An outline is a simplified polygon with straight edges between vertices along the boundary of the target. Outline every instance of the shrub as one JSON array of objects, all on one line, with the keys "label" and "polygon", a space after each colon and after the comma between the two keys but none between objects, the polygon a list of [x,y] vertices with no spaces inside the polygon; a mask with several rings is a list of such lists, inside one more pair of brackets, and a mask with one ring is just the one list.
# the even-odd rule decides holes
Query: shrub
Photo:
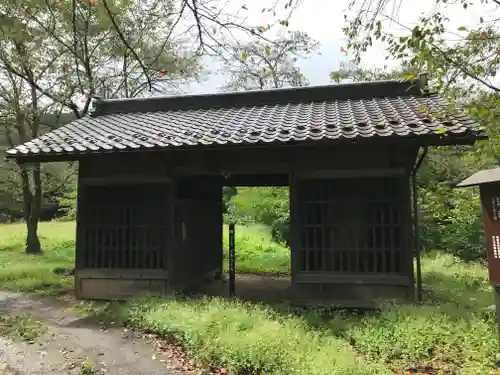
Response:
[{"label": "shrub", "polygon": [[486,259],[486,252],[484,242],[483,222],[480,204],[480,198],[477,191],[471,189],[465,190],[444,188],[433,190],[423,190],[421,194],[421,232],[422,244],[426,250],[442,250],[457,256],[461,259],[468,261]]},{"label": "shrub", "polygon": [[233,206],[232,214],[236,221],[242,223],[256,223],[263,224],[269,227],[274,240],[280,242],[288,242],[290,220],[289,219],[289,191],[287,187],[260,187],[258,188],[249,187],[238,189],[238,195],[234,196],[231,201]]}]

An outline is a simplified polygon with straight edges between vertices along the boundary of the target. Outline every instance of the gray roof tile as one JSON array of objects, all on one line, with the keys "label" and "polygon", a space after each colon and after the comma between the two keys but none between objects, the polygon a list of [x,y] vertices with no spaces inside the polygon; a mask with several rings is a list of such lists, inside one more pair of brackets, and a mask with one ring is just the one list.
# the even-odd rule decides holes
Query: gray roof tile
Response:
[{"label": "gray roof tile", "polygon": [[[411,83],[404,81],[389,81],[354,84],[226,94],[97,101],[96,109],[92,114],[72,122],[40,137],[7,151],[8,157],[17,158],[29,156],[61,154],[72,155],[123,150],[152,149],[167,149],[182,146],[199,146],[219,144],[246,144],[368,137],[417,136],[435,135],[443,127],[449,136],[474,135],[481,129],[471,118],[458,110],[448,113],[448,104],[436,94],[421,94],[418,80]],[[426,116],[421,110],[423,105],[435,113],[446,114],[445,119]]]}]

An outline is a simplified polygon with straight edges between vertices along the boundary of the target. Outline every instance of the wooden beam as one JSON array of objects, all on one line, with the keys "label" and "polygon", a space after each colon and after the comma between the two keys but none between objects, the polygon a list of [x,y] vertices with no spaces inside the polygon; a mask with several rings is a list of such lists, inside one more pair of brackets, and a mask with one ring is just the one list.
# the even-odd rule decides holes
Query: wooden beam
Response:
[{"label": "wooden beam", "polygon": [[368,285],[372,284],[377,285],[399,285],[406,286],[411,283],[411,279],[407,276],[395,275],[371,274],[348,274],[330,273],[326,272],[322,273],[310,272],[300,272],[295,275],[295,283],[321,283],[344,284],[357,284]]},{"label": "wooden beam", "polygon": [[310,171],[302,170],[300,174],[300,178],[353,178],[376,177],[386,177],[399,176],[404,175],[409,173],[402,167],[395,167],[393,168],[369,169],[357,169],[335,170],[312,170]]},{"label": "wooden beam", "polygon": [[98,269],[83,269],[77,270],[78,277],[81,279],[148,279],[150,280],[155,279],[164,280],[168,279],[168,274],[167,270],[149,269],[134,270],[132,269],[109,269],[102,268]]},{"label": "wooden beam", "polygon": [[99,177],[93,177],[81,178],[79,182],[82,185],[99,185],[103,186],[108,185],[119,185],[124,184],[128,185],[133,184],[161,183],[169,183],[173,180],[169,177],[165,176],[145,176],[130,175],[126,176],[121,176]]}]

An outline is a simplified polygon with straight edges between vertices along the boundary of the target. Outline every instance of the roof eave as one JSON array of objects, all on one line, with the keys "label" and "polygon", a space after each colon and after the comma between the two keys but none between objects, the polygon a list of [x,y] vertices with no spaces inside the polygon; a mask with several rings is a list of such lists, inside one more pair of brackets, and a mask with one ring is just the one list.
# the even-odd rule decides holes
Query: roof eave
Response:
[{"label": "roof eave", "polygon": [[19,164],[27,163],[64,162],[69,162],[76,161],[89,156],[144,152],[163,152],[198,149],[210,150],[217,149],[225,149],[246,147],[250,148],[263,147],[278,147],[298,145],[307,146],[346,143],[372,143],[377,142],[404,143],[409,144],[409,143],[433,146],[472,145],[478,140],[484,140],[489,138],[485,135],[479,134],[472,134],[468,132],[463,134],[453,134],[444,136],[437,134],[433,134],[422,136],[414,136],[405,137],[401,136],[375,137],[371,137],[367,138],[363,137],[354,138],[309,140],[297,141],[260,143],[230,143],[226,144],[194,145],[176,146],[164,148],[159,147],[130,149],[118,149],[98,151],[86,151],[77,153],[59,152],[55,152],[39,154],[21,154],[23,153],[11,154],[8,153],[5,159],[15,161]]}]

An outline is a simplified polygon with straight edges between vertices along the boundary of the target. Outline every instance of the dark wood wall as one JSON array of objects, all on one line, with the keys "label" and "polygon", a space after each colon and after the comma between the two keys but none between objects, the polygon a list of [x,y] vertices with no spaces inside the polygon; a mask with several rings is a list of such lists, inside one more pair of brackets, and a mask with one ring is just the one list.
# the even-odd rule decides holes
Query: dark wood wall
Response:
[{"label": "dark wood wall", "polygon": [[173,269],[172,280],[177,288],[184,289],[196,285],[208,273],[222,268],[223,255],[222,244],[222,186],[219,180],[205,177],[191,178],[186,177],[177,179],[176,188],[176,240],[178,245],[173,255],[173,260],[177,266]]},{"label": "dark wood wall", "polygon": [[[222,266],[222,210],[221,193],[223,185],[281,185],[291,183],[292,226],[308,230],[294,231],[301,236],[292,243],[293,282],[310,294],[312,285],[326,291],[331,285],[316,280],[310,272],[318,264],[324,273],[383,273],[399,277],[401,283],[406,284],[412,277],[406,260],[411,248],[411,223],[404,224],[394,211],[395,202],[383,203],[366,197],[373,191],[359,182],[356,189],[349,188],[349,181],[371,179],[399,176],[402,189],[398,194],[404,214],[409,213],[408,177],[416,157],[417,145],[340,143],[312,146],[302,145],[240,148],[230,147],[206,150],[182,150],[162,152],[143,152],[90,156],[80,159],[80,185],[77,233],[77,289],[84,298],[132,294],[136,291],[148,290],[154,293],[183,289],[206,273]],[[335,246],[341,248],[336,254],[323,251],[333,245],[327,237],[333,232],[332,222],[350,223],[361,214],[364,224],[354,253],[350,243],[355,237],[337,237]],[[375,216],[386,209],[386,203],[391,217],[379,225]],[[307,242],[319,234],[312,227],[319,220],[320,235],[312,247]],[[299,200],[300,195],[312,186],[312,190],[322,186],[323,192],[316,191]],[[357,193],[363,195],[363,204],[355,205]],[[328,218],[316,216],[326,209]],[[376,255],[365,255],[377,247]],[[342,197],[335,195],[337,190],[343,191]],[[111,270],[106,276],[99,270]],[[334,211],[326,207],[337,205]]]},{"label": "dark wood wall", "polygon": [[294,145],[284,146],[277,145],[272,147],[260,146],[245,148],[234,148],[206,150],[189,150],[173,151],[165,156],[173,170],[178,174],[191,175],[195,174],[241,176],[257,175],[261,176],[287,174],[291,172],[302,175],[313,172],[324,171],[348,172],[354,169],[361,175],[368,170],[398,168],[410,168],[415,159],[417,145],[387,144],[369,144],[343,143],[336,145],[329,144],[325,145],[320,144],[313,146]]},{"label": "dark wood wall", "polygon": [[292,228],[292,268],[294,284],[293,290],[297,298],[303,297],[328,300],[339,300],[352,299],[370,304],[374,298],[395,298],[406,299],[411,297],[413,281],[411,224],[408,175],[402,170],[400,174],[359,178],[305,178],[295,180],[291,187],[294,192],[291,199],[292,213],[294,217]]},{"label": "dark wood wall", "polygon": [[159,158],[138,154],[133,157],[129,155],[123,158],[103,156],[87,158],[80,162],[77,219],[76,268],[76,295],[81,298],[103,299],[120,298],[140,293],[165,294],[169,289],[169,271],[172,265],[170,252],[174,245],[172,212],[173,190],[171,179],[165,175]]}]

